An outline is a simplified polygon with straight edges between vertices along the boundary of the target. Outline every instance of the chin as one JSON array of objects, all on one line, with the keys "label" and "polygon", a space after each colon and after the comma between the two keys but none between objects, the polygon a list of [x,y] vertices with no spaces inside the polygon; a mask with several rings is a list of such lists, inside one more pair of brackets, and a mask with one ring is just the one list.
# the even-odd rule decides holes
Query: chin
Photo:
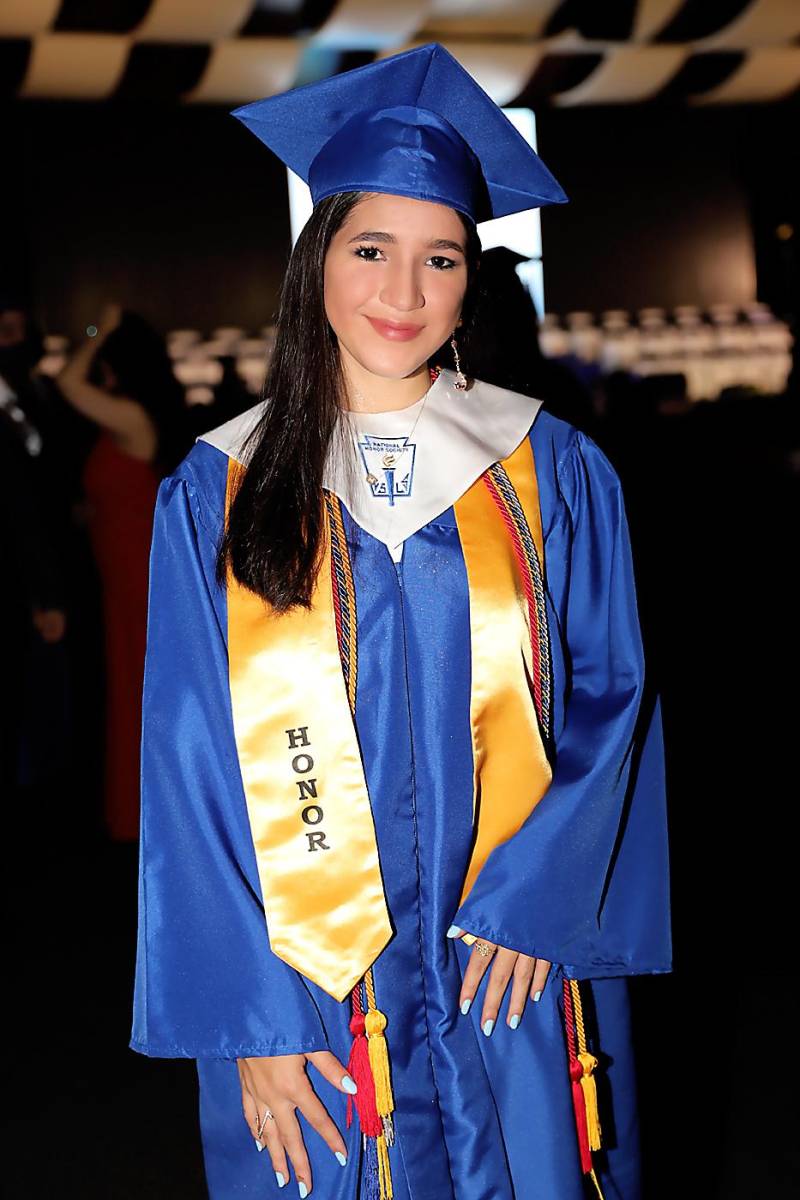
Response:
[{"label": "chin", "polygon": [[435,352],[436,346],[429,350],[421,346],[412,348],[407,344],[402,350],[398,347],[385,350],[371,348],[362,352],[351,352],[361,366],[372,374],[385,379],[402,379],[414,374],[421,366],[426,365],[430,357]]}]

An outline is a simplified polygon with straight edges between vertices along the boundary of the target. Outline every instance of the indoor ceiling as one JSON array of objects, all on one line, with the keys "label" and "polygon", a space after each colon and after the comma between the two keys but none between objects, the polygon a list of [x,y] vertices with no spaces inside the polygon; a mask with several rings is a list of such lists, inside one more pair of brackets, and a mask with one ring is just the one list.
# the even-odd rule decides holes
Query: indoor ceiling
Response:
[{"label": "indoor ceiling", "polygon": [[6,95],[23,99],[99,100],[112,97],[229,105],[242,103],[434,40],[445,44],[499,104],[572,106],[660,101],[692,105],[747,104],[784,100],[800,88],[800,0],[337,0],[0,0],[0,86]]}]

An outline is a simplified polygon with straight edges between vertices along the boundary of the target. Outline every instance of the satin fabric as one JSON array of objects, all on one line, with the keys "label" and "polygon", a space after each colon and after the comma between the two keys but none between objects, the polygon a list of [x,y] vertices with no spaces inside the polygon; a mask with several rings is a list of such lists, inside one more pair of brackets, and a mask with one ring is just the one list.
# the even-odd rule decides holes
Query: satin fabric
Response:
[{"label": "satin fabric", "polygon": [[[624,974],[669,970],[663,760],[659,712],[646,692],[626,524],[618,479],[591,440],[540,410],[531,432],[542,514],[553,669],[554,776],[546,795],[519,831],[489,857],[463,907],[458,903],[470,852],[473,797],[468,604],[465,563],[452,508],[408,538],[401,563],[345,515],[359,603],[360,660],[356,720],[373,811],[387,901],[396,933],[373,966],[378,1003],[387,1014],[398,1142],[390,1152],[397,1196],[417,1200],[579,1200],[583,1197],[559,1003],[561,971],[596,979],[590,988],[602,1060],[601,1112],[607,1147],[598,1167],[606,1197],[639,1198],[635,1098]],[[144,699],[141,912],[132,1047],[146,1054],[195,1056],[199,1061],[203,1142],[211,1197],[279,1194],[268,1155],[258,1155],[242,1119],[234,1058],[330,1048],[345,1063],[350,1046],[349,1010],[270,952],[233,733],[227,675],[225,594],[214,579],[214,556],[223,518],[227,457],[200,443],[161,489],[153,543],[150,623]],[[557,964],[538,1004],[529,1003],[517,1031],[506,1026],[507,1000],[490,1039],[479,1030],[484,983],[467,1017],[456,1006],[470,948],[444,935],[452,922]],[[309,1067],[313,1083],[349,1145],[344,1169],[300,1116],[318,1195],[337,1200],[360,1195],[358,1130],[345,1128],[345,1098]]]},{"label": "satin fabric", "polygon": [[451,54],[440,43],[429,43],[288,91],[240,106],[231,113],[309,185],[314,203],[328,195],[356,190],[380,192],[439,202],[462,212],[476,222],[567,200],[562,188],[505,114]]},{"label": "satin fabric", "polygon": [[[473,821],[474,843],[461,894],[463,904],[492,849],[514,836],[549,786],[552,776],[539,727],[531,682],[533,677],[531,634],[525,597],[510,535],[482,477],[453,505],[468,582],[471,655],[470,719],[474,765]],[[522,506],[541,562],[542,540],[535,467],[528,437],[503,463]]]},{"label": "satin fabric", "polygon": [[[331,586],[331,549],[327,541],[310,608],[297,607],[281,615],[229,574],[227,589],[229,669],[236,746],[258,866],[260,887],[273,952],[340,1002],[350,993],[392,935],[381,877],[372,812],[339,654]],[[242,466],[230,459],[226,510]]]}]

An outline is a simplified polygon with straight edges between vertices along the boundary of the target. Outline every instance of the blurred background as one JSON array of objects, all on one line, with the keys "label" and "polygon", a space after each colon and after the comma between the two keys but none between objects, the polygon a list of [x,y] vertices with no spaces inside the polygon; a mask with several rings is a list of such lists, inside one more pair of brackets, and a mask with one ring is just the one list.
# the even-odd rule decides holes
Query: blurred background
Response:
[{"label": "blurred background", "polygon": [[[798,793],[796,758],[798,433],[798,152],[800,5],[796,0],[48,0],[0,0],[0,97],[4,209],[0,255],[0,517],[6,566],[1,627],[6,675],[0,766],[7,841],[8,929],[13,998],[6,1194],[16,1197],[203,1197],[193,1063],[144,1061],[128,1050],[135,919],[138,736],[150,525],[156,487],[201,433],[256,402],[271,348],[278,287],[307,202],[299,183],[229,113],[233,106],[436,39],[457,57],[539,150],[572,203],[484,226],[483,296],[463,365],[471,374],[536,396],[598,441],[624,479],[651,685],[663,696],[672,834],[675,973],[633,982],[648,1200],[681,1194],[747,1199],[794,1194],[799,1171],[791,1014],[796,1004],[793,809]],[[126,437],[112,436],[126,398]]]}]

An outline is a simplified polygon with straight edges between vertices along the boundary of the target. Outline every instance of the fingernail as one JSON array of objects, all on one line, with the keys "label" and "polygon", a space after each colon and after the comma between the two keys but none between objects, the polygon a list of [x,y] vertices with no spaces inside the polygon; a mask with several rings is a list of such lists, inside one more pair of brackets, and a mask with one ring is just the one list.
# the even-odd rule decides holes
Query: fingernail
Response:
[{"label": "fingernail", "polygon": [[514,1014],[510,1020],[510,1028],[515,1029],[519,1026],[520,1018],[518,1014]]},{"label": "fingernail", "polygon": [[263,1142],[259,1139],[255,1137],[255,1144],[259,1152],[263,1151],[264,1147]]},{"label": "fingernail", "polygon": [[464,932],[461,928],[456,925],[451,925],[446,932],[446,936],[449,938],[459,937]]},{"label": "fingernail", "polygon": [[284,1188],[286,1181],[282,1173],[276,1170],[276,1177],[278,1184],[279,1188]]},{"label": "fingernail", "polygon": [[472,1002],[470,998],[466,998],[460,1006],[460,1010],[462,1014],[466,1015],[470,1008]]},{"label": "fingernail", "polygon": [[494,1019],[487,1019],[482,1028],[484,1035],[489,1036],[492,1032],[494,1025]]},{"label": "fingernail", "polygon": [[543,991],[539,990],[534,994],[533,999],[534,1002],[539,1002],[540,999],[542,995],[542,992]]},{"label": "fingernail", "polygon": [[300,1181],[299,1180],[298,1185],[299,1194],[302,1200],[305,1200],[308,1194],[308,1190],[304,1182]]},{"label": "fingernail", "polygon": [[352,1095],[357,1094],[357,1086],[355,1082],[349,1074],[345,1074],[341,1080],[341,1085],[346,1092]]},{"label": "fingernail", "polygon": [[346,1165],[347,1159],[345,1155],[340,1151],[335,1152],[335,1156],[339,1162],[343,1167]]}]

